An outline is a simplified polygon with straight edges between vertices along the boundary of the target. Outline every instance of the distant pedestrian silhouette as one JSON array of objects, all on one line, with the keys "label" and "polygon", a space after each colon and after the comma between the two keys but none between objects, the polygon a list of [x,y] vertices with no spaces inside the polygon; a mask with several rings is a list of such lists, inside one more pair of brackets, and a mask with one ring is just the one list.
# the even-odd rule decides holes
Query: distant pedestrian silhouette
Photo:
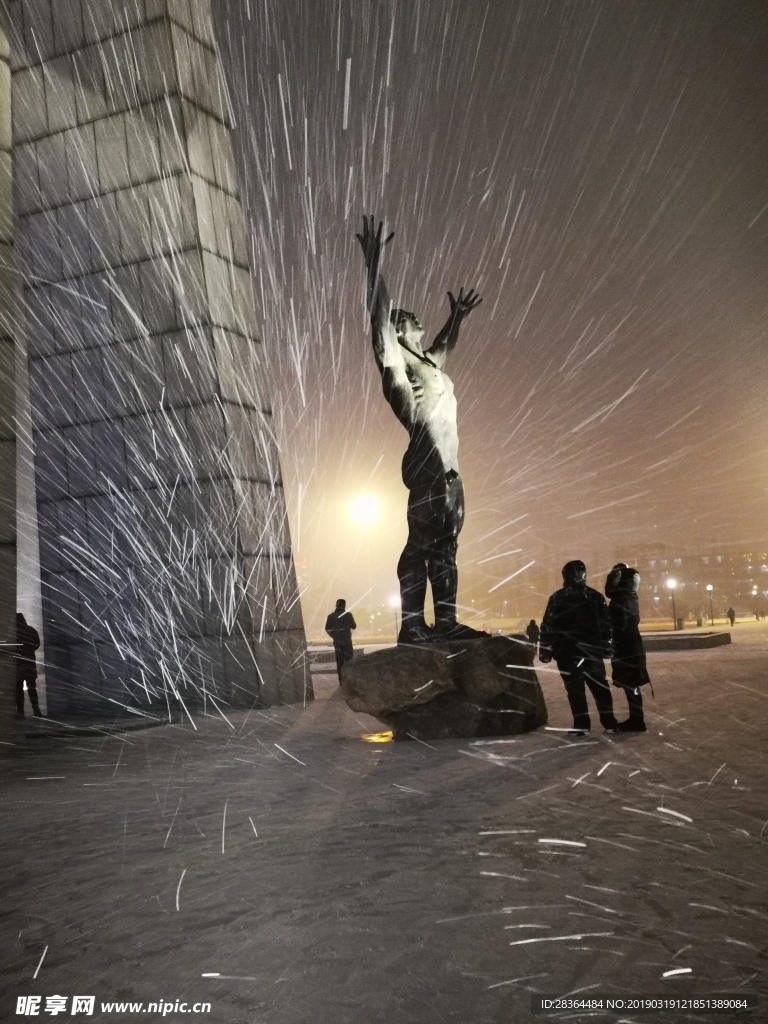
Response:
[{"label": "distant pedestrian silhouette", "polygon": [[356,623],[351,613],[346,611],[346,602],[343,598],[336,601],[335,611],[330,613],[326,619],[325,630],[333,641],[339,680],[341,682],[341,669],[343,664],[352,659],[354,655],[351,630],[356,629]]},{"label": "distant pedestrian silhouette", "polygon": [[40,646],[40,638],[36,629],[27,623],[23,613],[16,613],[16,642],[19,646],[15,648],[14,658],[16,663],[16,707],[18,716],[24,717],[24,684],[26,683],[27,690],[34,717],[43,717],[40,709],[36,685],[37,675],[37,666],[35,653]]},{"label": "distant pedestrian silhouette", "polygon": [[601,723],[606,730],[615,730],[618,724],[614,715],[610,687],[607,681],[603,659],[611,656],[611,625],[607,606],[603,595],[586,585],[586,568],[582,560],[572,560],[562,568],[564,587],[550,596],[541,627],[539,658],[543,664],[555,659],[564,683],[574,721],[573,729],[581,733],[589,732],[591,726],[586,696],[585,687],[589,688],[597,707]]},{"label": "distant pedestrian silhouette", "polygon": [[534,619],[531,619],[526,629],[526,635],[533,648],[533,657],[535,657],[537,653],[537,648],[540,637],[540,631]]},{"label": "distant pedestrian silhouette", "polygon": [[639,601],[637,593],[640,580],[639,572],[622,562],[613,567],[606,580],[605,593],[610,600],[609,611],[612,628],[612,675],[613,685],[622,688],[626,695],[629,712],[628,719],[619,723],[618,730],[624,732],[646,732],[640,687],[650,682],[643,642],[639,629],[640,617]]},{"label": "distant pedestrian silhouette", "polygon": [[736,614],[733,608],[729,607],[726,614],[730,622],[731,627],[733,627],[735,623]]}]

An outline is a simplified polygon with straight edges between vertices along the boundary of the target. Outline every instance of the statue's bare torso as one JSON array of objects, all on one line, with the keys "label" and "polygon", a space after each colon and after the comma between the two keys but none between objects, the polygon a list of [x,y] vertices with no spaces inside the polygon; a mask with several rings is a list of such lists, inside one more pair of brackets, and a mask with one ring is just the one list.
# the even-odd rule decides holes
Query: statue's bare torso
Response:
[{"label": "statue's bare torso", "polygon": [[427,357],[414,355],[410,350],[400,346],[403,358],[405,374],[412,397],[409,403],[391,402],[396,413],[406,404],[407,414],[399,418],[415,442],[431,443],[440,459],[444,473],[459,472],[458,455],[457,406],[453,382],[447,374]]}]

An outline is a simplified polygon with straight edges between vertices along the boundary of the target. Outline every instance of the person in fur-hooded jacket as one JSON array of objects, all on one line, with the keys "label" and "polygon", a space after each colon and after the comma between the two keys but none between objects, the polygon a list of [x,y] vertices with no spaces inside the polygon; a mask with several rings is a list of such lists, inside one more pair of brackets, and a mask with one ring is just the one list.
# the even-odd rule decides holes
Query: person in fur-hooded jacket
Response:
[{"label": "person in fur-hooded jacket", "polygon": [[613,685],[624,690],[628,702],[629,718],[618,724],[618,730],[624,732],[646,732],[640,687],[650,682],[642,637],[639,630],[640,614],[638,594],[640,579],[639,572],[625,563],[619,563],[612,568],[606,580],[605,593],[610,602],[609,607],[612,629],[613,647],[611,663]]}]

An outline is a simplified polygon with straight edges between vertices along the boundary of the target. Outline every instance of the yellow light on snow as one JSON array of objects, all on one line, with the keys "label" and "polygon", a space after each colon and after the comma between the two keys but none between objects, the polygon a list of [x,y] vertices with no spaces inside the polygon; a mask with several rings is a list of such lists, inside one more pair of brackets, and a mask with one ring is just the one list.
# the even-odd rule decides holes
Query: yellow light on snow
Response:
[{"label": "yellow light on snow", "polygon": [[361,734],[361,739],[366,742],[371,743],[385,743],[393,740],[393,731],[383,731],[381,732],[371,733],[365,734]]},{"label": "yellow light on snow", "polygon": [[359,494],[353,498],[349,505],[349,515],[356,522],[361,525],[371,525],[380,519],[381,508],[380,503],[377,498],[369,494]]}]

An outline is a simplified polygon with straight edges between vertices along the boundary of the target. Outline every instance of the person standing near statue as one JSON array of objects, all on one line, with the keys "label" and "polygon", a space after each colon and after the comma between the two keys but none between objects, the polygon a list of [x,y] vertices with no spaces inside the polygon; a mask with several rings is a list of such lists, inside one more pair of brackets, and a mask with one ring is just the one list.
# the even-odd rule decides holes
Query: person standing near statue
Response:
[{"label": "person standing near statue", "polygon": [[526,628],[525,632],[533,651],[533,656],[535,659],[540,638],[540,630],[534,618],[532,619]]},{"label": "person standing near statue", "polygon": [[43,717],[39,704],[36,684],[37,678],[37,671],[36,652],[40,646],[40,638],[36,629],[27,623],[23,613],[16,613],[16,646],[14,656],[16,667],[16,703],[17,715],[23,718],[25,709],[24,688],[25,683],[34,717]]},{"label": "person standing near statue", "polygon": [[616,731],[618,723],[614,715],[610,687],[607,681],[603,659],[611,656],[611,623],[605,599],[599,592],[587,586],[586,566],[582,560],[571,560],[562,568],[564,587],[550,596],[542,622],[538,660],[546,664],[554,658],[564,683],[573,718],[573,730],[580,734],[589,733],[591,726],[585,688],[590,690],[596,704],[601,724],[607,731]]},{"label": "person standing near statue", "polygon": [[[427,350],[421,346],[425,331],[414,313],[393,307],[381,271],[383,250],[394,234],[382,240],[383,222],[376,229],[373,216],[364,218],[362,234],[356,236],[363,250],[367,275],[367,307],[371,317],[374,355],[381,377],[384,396],[411,439],[402,462],[402,479],[409,493],[407,514],[408,539],[397,566],[401,595],[401,625],[398,636],[398,644],[415,644],[438,640],[468,640],[488,635],[457,623],[456,614],[458,575],[456,563],[458,537],[464,522],[464,494],[458,463],[458,440],[454,386],[442,367],[456,344],[462,322],[482,300],[475,292],[460,290],[456,298],[449,292],[450,316]],[[435,617],[434,628],[428,627],[424,618],[427,584],[431,585]]]},{"label": "person standing near statue", "polygon": [[325,630],[332,639],[335,653],[339,682],[341,682],[341,671],[342,665],[353,659],[354,653],[352,641],[352,630],[356,629],[356,622],[351,613],[346,611],[346,603],[345,599],[338,599],[336,604],[334,612],[330,613],[326,619]]},{"label": "person standing near statue", "polygon": [[639,630],[640,614],[638,591],[640,580],[639,572],[623,563],[619,563],[612,568],[606,579],[605,594],[610,601],[609,608],[612,630],[612,684],[624,690],[628,702],[629,718],[617,725],[620,732],[647,732],[644,716],[642,696],[640,687],[650,682],[642,637]]}]

